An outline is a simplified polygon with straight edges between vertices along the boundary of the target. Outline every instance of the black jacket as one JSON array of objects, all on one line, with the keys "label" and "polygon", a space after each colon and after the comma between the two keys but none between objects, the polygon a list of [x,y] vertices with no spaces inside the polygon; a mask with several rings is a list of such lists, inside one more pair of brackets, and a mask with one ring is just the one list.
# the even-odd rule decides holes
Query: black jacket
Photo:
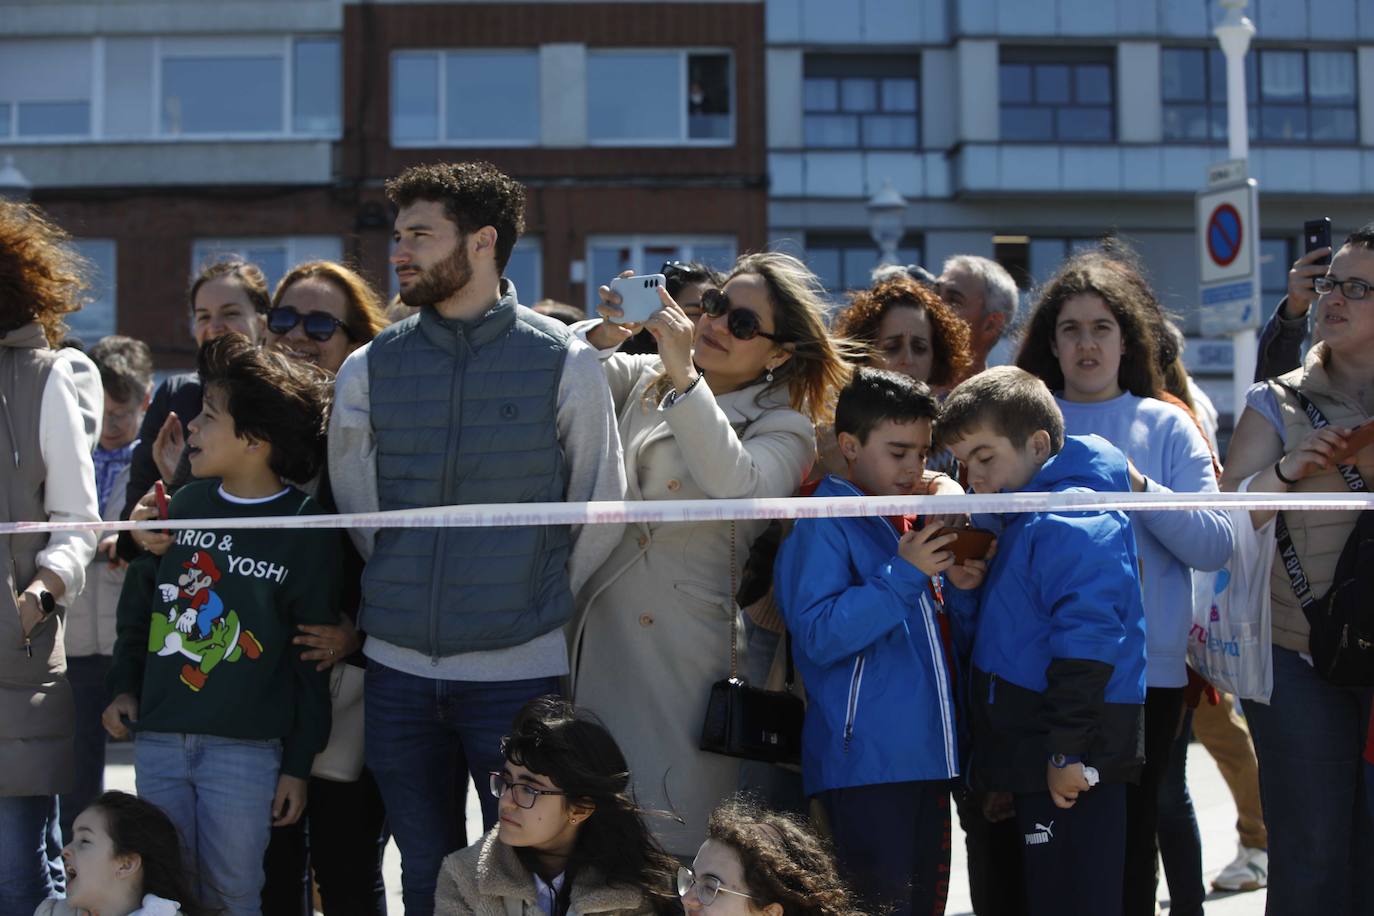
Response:
[{"label": "black jacket", "polygon": [[[181,422],[184,434],[186,425],[200,413],[202,404],[202,387],[197,373],[191,372],[167,377],[157,389],[140,427],[139,442],[132,455],[129,480],[125,503],[119,518],[127,519],[140,499],[153,485],[160,475],[153,457],[153,446],[158,433],[170,412],[175,412]],[[127,561],[135,559],[141,551],[128,532],[121,532],[118,541],[118,554]]]},{"label": "black jacket", "polygon": [[1302,345],[1308,333],[1308,315],[1294,319],[1286,318],[1282,312],[1287,300],[1285,296],[1264,327],[1259,338],[1255,381],[1260,382],[1284,374],[1302,366]]}]

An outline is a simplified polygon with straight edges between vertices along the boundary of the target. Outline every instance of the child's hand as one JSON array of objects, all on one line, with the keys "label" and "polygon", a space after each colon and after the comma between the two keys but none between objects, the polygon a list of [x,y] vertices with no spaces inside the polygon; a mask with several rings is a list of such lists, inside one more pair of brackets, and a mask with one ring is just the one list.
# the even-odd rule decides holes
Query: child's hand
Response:
[{"label": "child's hand", "polygon": [[995,554],[997,547],[997,543],[994,539],[986,556],[981,559],[967,559],[964,564],[951,566],[946,572],[945,576],[953,586],[962,590],[974,590],[981,586],[986,576],[989,563]]},{"label": "child's hand", "polygon": [[1069,764],[1061,768],[1047,762],[1047,780],[1050,794],[1055,805],[1062,809],[1069,809],[1075,804],[1079,794],[1087,791],[1091,788],[1084,773],[1084,767],[1082,763]]},{"label": "child's hand", "polygon": [[937,537],[938,527],[928,524],[919,531],[913,530],[903,535],[899,542],[899,555],[905,560],[927,575],[932,577],[950,568],[954,562],[953,552],[945,549],[957,539],[957,534],[953,533]]},{"label": "child's hand", "polygon": [[273,827],[288,826],[297,823],[305,810],[308,788],[307,781],[297,777],[280,774],[272,807]]},{"label": "child's hand", "polygon": [[130,732],[121,718],[126,718],[131,722],[137,722],[139,704],[137,698],[128,693],[117,695],[103,712],[101,718],[102,724],[111,737],[117,740],[123,740],[130,737]]}]

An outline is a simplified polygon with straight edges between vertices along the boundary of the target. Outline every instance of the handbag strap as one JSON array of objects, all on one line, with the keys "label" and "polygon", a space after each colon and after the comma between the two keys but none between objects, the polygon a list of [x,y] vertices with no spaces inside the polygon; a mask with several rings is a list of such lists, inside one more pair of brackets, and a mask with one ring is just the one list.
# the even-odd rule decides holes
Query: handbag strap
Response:
[{"label": "handbag strap", "polygon": [[[1309,613],[1317,602],[1310,589],[1310,583],[1301,565],[1299,557],[1286,524],[1283,513],[1278,512],[1276,522],[1275,534],[1281,557],[1295,595],[1305,613]],[[1294,396],[1302,407],[1314,429],[1321,429],[1331,424],[1318,406],[1296,387],[1275,379],[1274,383]],[[1336,467],[1350,490],[1356,493],[1366,492],[1369,488],[1355,465],[1341,464]]]},{"label": "handbag strap", "polygon": [[738,586],[738,574],[736,550],[736,523],[733,519],[730,524],[730,543],[729,547],[730,577],[730,589],[728,597],[728,608],[730,616],[730,680],[736,680],[738,676],[738,655],[737,651],[738,629],[738,610],[736,597]]}]

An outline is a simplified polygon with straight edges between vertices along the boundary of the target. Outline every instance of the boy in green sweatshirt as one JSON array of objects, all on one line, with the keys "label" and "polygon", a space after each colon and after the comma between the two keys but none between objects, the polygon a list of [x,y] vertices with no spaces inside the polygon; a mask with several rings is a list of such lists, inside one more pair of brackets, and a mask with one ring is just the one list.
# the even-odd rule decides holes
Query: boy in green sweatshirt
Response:
[{"label": "boy in green sweatshirt", "polygon": [[[136,722],[135,769],[138,795],[162,807],[176,823],[208,895],[232,914],[258,912],[264,875],[262,865],[271,827],[294,823],[303,813],[312,760],[327,742],[330,725],[328,678],[291,643],[298,624],[337,624],[341,539],[335,530],[221,528],[211,521],[199,528],[174,530],[171,546],[160,559],[147,554],[131,565],[117,611],[117,638],[108,686],[114,698],[102,717],[108,731],[118,739]],[[188,425],[190,462],[197,481],[182,488],[171,502],[169,517],[213,520],[318,514],[322,511],[307,495],[286,482],[313,478],[322,460],[330,390],[327,379],[310,366],[258,348],[239,335],[226,335],[201,348],[199,370],[204,386],[203,412]]]}]

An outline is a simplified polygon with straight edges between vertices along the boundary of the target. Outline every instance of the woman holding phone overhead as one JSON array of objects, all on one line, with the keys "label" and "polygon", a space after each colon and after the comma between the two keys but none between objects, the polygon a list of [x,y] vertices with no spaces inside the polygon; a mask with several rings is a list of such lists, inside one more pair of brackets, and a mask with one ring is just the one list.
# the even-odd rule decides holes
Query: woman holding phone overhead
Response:
[{"label": "woman holding phone overhead", "polygon": [[[618,416],[630,499],[689,499],[788,496],[797,489],[814,460],[814,424],[849,371],[841,348],[827,333],[819,281],[798,259],[777,252],[741,256],[722,288],[703,291],[703,315],[694,323],[663,289],[659,307],[642,323],[658,341],[658,356],[624,356],[615,350],[639,328],[607,321],[586,322],[576,328],[601,354]],[[690,857],[702,840],[711,808],[738,785],[739,760],[698,751],[710,684],[729,675],[734,592],[752,541],[765,526],[765,521],[628,524],[621,542],[578,595],[578,614],[571,629],[575,702],[596,712],[623,744],[641,805],[675,812],[681,823],[663,823],[657,831],[669,853]],[[603,286],[601,314],[620,318],[617,299]]]}]

